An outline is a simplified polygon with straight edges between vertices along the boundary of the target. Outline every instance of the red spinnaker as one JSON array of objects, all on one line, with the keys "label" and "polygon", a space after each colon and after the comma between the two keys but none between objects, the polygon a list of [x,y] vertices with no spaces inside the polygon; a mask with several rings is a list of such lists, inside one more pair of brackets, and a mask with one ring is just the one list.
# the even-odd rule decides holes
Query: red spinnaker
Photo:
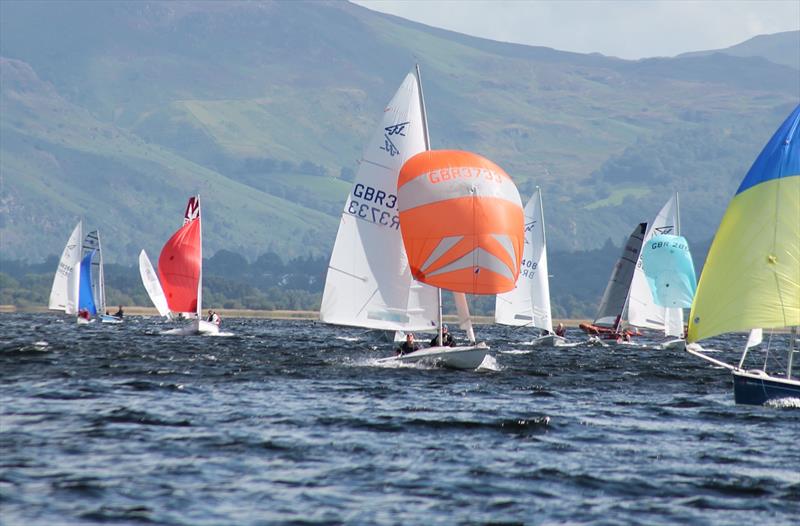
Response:
[{"label": "red spinnaker", "polygon": [[193,313],[197,310],[197,295],[202,263],[201,257],[200,219],[199,216],[182,226],[165,244],[160,254],[158,264],[158,271],[161,284],[165,294],[170,311]]}]

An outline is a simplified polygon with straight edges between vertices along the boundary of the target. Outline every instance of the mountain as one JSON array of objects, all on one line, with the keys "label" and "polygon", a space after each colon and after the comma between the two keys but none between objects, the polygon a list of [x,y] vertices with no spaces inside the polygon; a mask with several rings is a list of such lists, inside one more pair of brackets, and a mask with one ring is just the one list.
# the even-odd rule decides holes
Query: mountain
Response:
[{"label": "mountain", "polygon": [[226,248],[253,258],[271,250],[286,258],[307,254],[327,254],[334,239],[340,212],[363,145],[386,102],[416,61],[421,65],[433,147],[475,150],[497,162],[516,180],[525,199],[537,184],[543,188],[550,245],[559,250],[599,249],[609,238],[618,243],[635,223],[653,216],[673,190],[681,191],[684,230],[694,239],[712,236],[728,198],[764,143],[799,99],[800,81],[794,68],[758,57],[717,54],[633,61],[489,41],[429,27],[343,2],[117,2],[5,1],[0,4],[0,165],[4,185],[0,199],[0,235],[4,257],[39,258],[59,251],[78,217],[102,231],[109,260],[128,264],[143,246],[153,255],[180,222],[186,197],[198,191],[203,199],[206,253]]},{"label": "mountain", "polygon": [[705,56],[716,53],[740,57],[761,57],[776,64],[780,64],[800,70],[800,30],[783,32],[769,35],[760,35],[730,47],[717,50],[692,52],[679,55],[683,57],[690,57]]}]

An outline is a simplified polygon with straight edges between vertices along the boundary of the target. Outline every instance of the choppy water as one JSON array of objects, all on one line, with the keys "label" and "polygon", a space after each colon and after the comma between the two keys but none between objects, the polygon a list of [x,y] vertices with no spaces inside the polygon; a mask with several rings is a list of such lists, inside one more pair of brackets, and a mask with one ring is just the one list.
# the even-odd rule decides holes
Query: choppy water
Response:
[{"label": "choppy water", "polygon": [[[361,330],[332,328],[306,321],[224,320],[231,337],[182,337],[157,335],[166,327],[155,320],[130,318],[121,326],[77,326],[50,315],[1,315],[0,322],[0,521],[4,524],[144,523],[201,525],[290,523],[417,524],[794,524],[800,523],[800,408],[734,406],[729,374],[685,353],[631,348],[531,348],[522,344],[531,334],[498,327],[478,327],[495,352],[496,370],[472,371],[376,367],[374,359],[390,353]],[[710,342],[713,348],[740,348],[744,336]],[[737,350],[717,353],[718,357],[735,360]]]}]

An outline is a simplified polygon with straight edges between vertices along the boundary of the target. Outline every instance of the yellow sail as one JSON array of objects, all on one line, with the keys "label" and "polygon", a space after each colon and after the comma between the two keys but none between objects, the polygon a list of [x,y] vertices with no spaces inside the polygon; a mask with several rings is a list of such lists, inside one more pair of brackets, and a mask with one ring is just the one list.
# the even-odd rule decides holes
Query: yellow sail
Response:
[{"label": "yellow sail", "polygon": [[725,212],[705,263],[690,314],[687,340],[691,342],[723,333],[748,330],[754,328],[774,328],[800,325],[800,130],[800,106],[798,106],[778,130],[754,163]]}]

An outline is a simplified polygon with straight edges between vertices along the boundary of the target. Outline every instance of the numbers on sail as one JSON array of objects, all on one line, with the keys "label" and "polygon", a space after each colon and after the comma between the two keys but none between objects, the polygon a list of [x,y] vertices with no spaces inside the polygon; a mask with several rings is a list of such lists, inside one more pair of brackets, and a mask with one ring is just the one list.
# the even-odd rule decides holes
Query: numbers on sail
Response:
[{"label": "numbers on sail", "polygon": [[363,184],[359,183],[354,186],[347,208],[347,213],[367,221],[399,230],[399,217],[394,211],[397,200],[396,196]]},{"label": "numbers on sail", "polygon": [[538,266],[538,262],[523,258],[520,264],[520,277],[528,278],[529,279],[533,279],[536,270]]}]

